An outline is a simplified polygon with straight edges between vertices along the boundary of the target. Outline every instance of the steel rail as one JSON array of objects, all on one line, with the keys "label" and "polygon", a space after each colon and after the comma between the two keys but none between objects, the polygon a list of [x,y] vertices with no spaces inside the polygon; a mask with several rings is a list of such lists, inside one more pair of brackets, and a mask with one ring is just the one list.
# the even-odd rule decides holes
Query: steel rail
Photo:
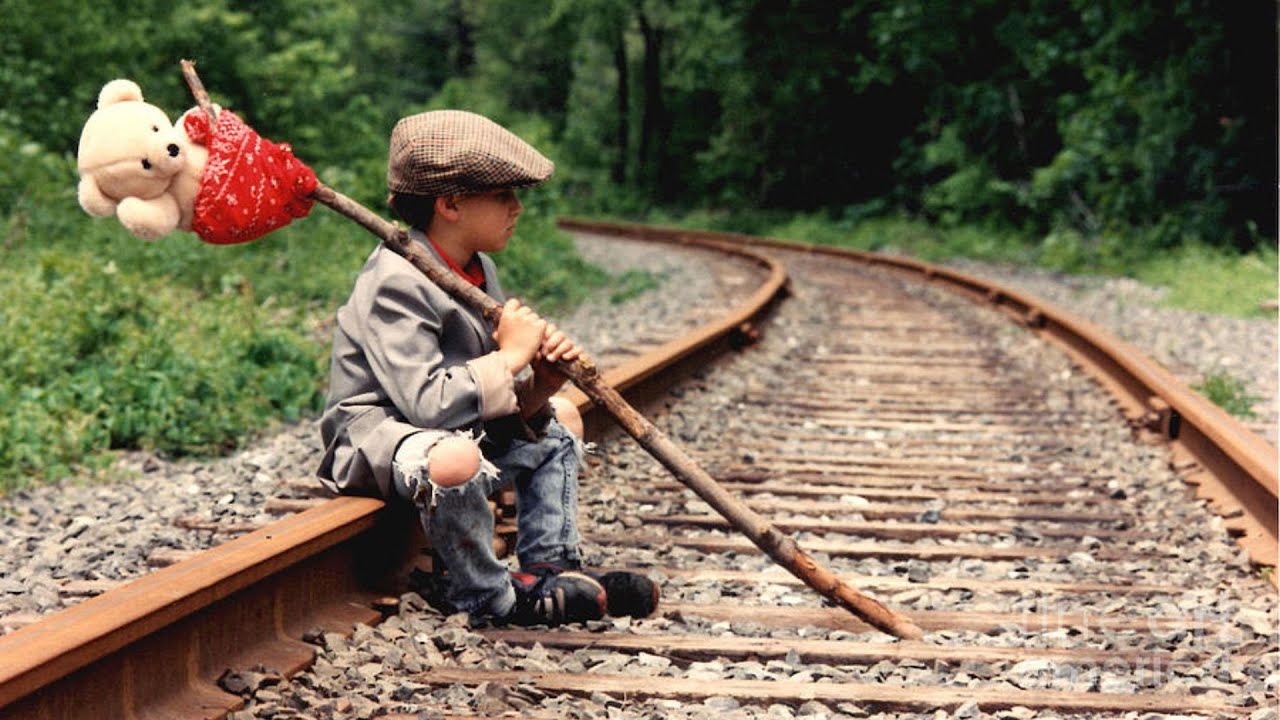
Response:
[{"label": "steel rail", "polygon": [[1131,426],[1157,434],[1170,445],[1174,464],[1182,478],[1225,519],[1226,526],[1256,564],[1272,569],[1269,576],[1273,585],[1280,586],[1276,570],[1280,548],[1277,532],[1280,460],[1275,447],[1182,382],[1135,347],[1071,313],[1024,292],[947,268],[908,258],[737,234],[567,219],[560,222],[566,229],[647,238],[664,237],[677,242],[711,240],[744,246],[770,248],[847,258],[927,280],[978,302],[988,303],[1063,350],[1112,394]]},{"label": "steel rail", "polygon": [[[243,705],[240,697],[220,689],[218,679],[227,668],[262,664],[290,675],[310,665],[315,649],[300,638],[315,629],[349,632],[356,623],[375,623],[392,606],[416,557],[416,519],[373,498],[338,497],[78,604],[0,638],[0,720],[221,717]],[[638,406],[712,358],[750,341],[755,325],[783,295],[788,277],[782,263],[752,250],[719,241],[676,240],[745,258],[760,268],[765,278],[753,295],[721,317],[604,373],[605,381]],[[582,411],[589,438],[598,437],[608,426],[608,417],[575,388],[568,396]],[[388,558],[387,547],[402,549]]]}]

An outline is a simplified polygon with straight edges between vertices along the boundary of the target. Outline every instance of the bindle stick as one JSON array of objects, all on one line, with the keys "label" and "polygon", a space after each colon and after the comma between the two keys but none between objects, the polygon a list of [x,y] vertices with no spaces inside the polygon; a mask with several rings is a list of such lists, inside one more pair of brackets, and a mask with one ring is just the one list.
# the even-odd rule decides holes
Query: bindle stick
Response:
[{"label": "bindle stick", "polygon": [[[688,488],[692,490],[776,562],[817,592],[878,629],[902,639],[920,640],[924,632],[913,622],[845,583],[801,549],[793,539],[777,530],[769,521],[736,500],[688,455],[606,383],[589,357],[581,356],[572,362],[561,360],[554,365],[591,400],[605,409],[620,426]],[[463,281],[423,249],[411,241],[407,232],[357,202],[322,183],[311,194],[314,199],[354,221],[382,240],[392,250],[403,257],[439,287],[478,311],[495,325],[502,313],[502,306],[479,289]],[[184,59],[181,63],[184,76],[199,106],[213,117],[212,106],[192,63]]]}]

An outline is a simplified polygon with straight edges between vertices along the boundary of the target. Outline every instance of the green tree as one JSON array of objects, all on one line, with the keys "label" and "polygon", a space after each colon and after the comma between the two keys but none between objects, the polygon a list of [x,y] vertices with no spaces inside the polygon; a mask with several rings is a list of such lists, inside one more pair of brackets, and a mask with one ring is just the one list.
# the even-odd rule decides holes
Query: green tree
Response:
[{"label": "green tree", "polygon": [[745,4],[741,15],[742,63],[727,95],[721,134],[709,159],[723,167],[722,183],[751,204],[806,209],[860,203],[893,190],[892,164],[905,130],[919,122],[919,93],[912,78],[894,70],[894,64],[868,59],[867,16],[872,3],[828,3],[817,0],[757,0]]},{"label": "green tree", "polygon": [[577,33],[572,56],[573,67],[565,126],[566,150],[586,176],[600,175],[660,202],[696,203],[707,190],[700,156],[708,151],[721,118],[721,89],[738,61],[737,25],[722,5],[704,0],[648,0],[636,3],[619,0],[557,0],[556,17],[573,18]]},{"label": "green tree", "polygon": [[1073,228],[1091,236],[1119,227],[1150,227],[1156,242],[1177,242],[1184,233],[1212,238],[1234,214],[1233,239],[1245,245],[1253,240],[1245,215],[1273,230],[1275,213],[1261,210],[1274,202],[1275,153],[1259,151],[1275,143],[1275,4],[1202,2],[1148,3],[1033,1],[1011,7],[988,0],[961,4],[902,2],[869,13],[869,38],[880,55],[868,74],[894,86],[905,81],[926,88],[925,116],[901,147],[899,199],[948,222],[1002,219],[1043,231],[1055,226]]},{"label": "green tree", "polygon": [[1274,234],[1276,221],[1276,6],[1259,0],[1142,2],[1029,0],[952,2],[845,0],[386,0],[200,0],[180,6],[145,0],[123,4],[0,1],[7,32],[1,35],[0,124],[56,152],[71,152],[101,84],[118,75],[138,80],[150,100],[175,116],[192,104],[175,62],[193,58],[216,101],[240,114],[267,137],[289,141],[301,157],[360,199],[378,204],[386,136],[396,117],[425,107],[462,106],[522,125],[561,158],[562,187],[576,202],[619,202],[639,210],[655,204],[754,206],[792,211],[896,208],[944,223],[981,222],[1041,235],[1058,228],[1096,240],[1137,228],[1156,246],[1196,236],[1211,243],[1245,246]]}]

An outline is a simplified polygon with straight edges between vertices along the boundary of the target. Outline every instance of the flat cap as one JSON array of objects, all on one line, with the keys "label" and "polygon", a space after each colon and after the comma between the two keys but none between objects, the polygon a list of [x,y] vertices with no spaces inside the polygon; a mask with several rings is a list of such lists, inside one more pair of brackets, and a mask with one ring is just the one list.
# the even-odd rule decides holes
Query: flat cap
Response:
[{"label": "flat cap", "polygon": [[421,113],[402,118],[393,129],[390,140],[388,171],[388,190],[434,197],[449,195],[482,193],[493,190],[533,186],[545,181],[554,172],[554,164],[530,145],[502,126],[478,114],[457,110],[442,110]]}]

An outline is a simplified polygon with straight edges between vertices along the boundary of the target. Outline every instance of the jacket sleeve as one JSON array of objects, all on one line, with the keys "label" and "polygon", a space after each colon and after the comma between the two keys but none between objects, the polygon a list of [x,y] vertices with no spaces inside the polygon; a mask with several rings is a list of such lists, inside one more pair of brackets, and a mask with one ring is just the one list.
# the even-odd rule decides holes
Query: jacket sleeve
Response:
[{"label": "jacket sleeve", "polygon": [[[490,344],[477,331],[473,337],[445,337],[444,313],[461,311],[443,291],[417,277],[416,271],[406,265],[406,271],[388,274],[373,290],[366,311],[357,314],[356,321],[361,323],[367,361],[378,381],[407,422],[418,427],[446,429],[468,427],[478,422],[510,414],[518,410],[512,377],[499,355],[491,351],[466,360],[450,359],[445,344],[456,343],[478,349]],[[456,323],[450,328],[457,333]]]}]

